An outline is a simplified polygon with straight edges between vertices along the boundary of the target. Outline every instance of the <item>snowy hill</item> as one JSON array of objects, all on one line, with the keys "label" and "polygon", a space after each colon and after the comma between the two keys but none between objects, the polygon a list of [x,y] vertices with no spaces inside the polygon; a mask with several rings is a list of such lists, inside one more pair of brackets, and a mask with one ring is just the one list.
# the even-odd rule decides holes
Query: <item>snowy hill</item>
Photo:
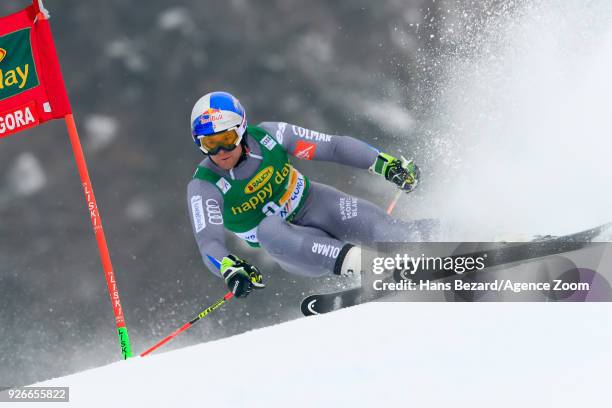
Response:
[{"label": "snowy hill", "polygon": [[526,406],[604,406],[609,399],[608,382],[612,351],[608,346],[612,328],[609,318],[609,305],[605,303],[576,304],[518,303],[465,304],[461,303],[375,303],[342,310],[331,314],[301,319],[217,341],[143,358],[137,358],[46,382],[40,385],[70,386],[71,406],[86,407],[257,407],[307,407],[416,406],[420,407],[465,406],[507,407]]}]

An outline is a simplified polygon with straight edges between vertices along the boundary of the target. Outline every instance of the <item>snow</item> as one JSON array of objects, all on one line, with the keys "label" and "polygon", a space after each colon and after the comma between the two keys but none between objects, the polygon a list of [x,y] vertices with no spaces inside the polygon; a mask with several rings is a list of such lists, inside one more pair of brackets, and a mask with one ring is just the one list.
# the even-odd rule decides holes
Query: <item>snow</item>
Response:
[{"label": "snow", "polygon": [[124,39],[111,41],[106,48],[106,55],[111,58],[121,60],[129,71],[138,73],[146,70],[148,66],[138,46],[134,42]]},{"label": "snow", "polygon": [[172,7],[162,12],[158,17],[158,26],[164,31],[180,30],[187,33],[194,28],[194,22],[191,17],[189,10],[183,7]]},{"label": "snow", "polygon": [[86,116],[85,123],[86,139],[85,144],[87,149],[93,152],[96,152],[102,150],[107,147],[116,139],[119,127],[119,123],[117,119],[103,114],[94,114]]},{"label": "snow", "polygon": [[[608,119],[612,98],[612,30],[610,23],[611,2],[583,3],[579,2],[546,1],[522,3],[515,13],[504,13],[484,20],[469,31],[455,18],[446,25],[457,33],[448,37],[450,52],[437,64],[443,68],[445,81],[439,84],[438,105],[439,129],[432,129],[448,142],[438,147],[435,168],[422,166],[436,172],[434,190],[421,205],[447,224],[458,223],[456,240],[486,240],[501,232],[522,232],[533,236],[543,232],[560,235],[606,222],[612,218],[611,172],[608,165],[612,144],[612,122]],[[467,17],[465,25],[473,21]],[[458,156],[463,162],[454,162]]]},{"label": "snow", "polygon": [[415,406],[422,407],[465,406],[480,407],[553,406],[557,407],[600,406],[608,385],[608,369],[612,360],[612,351],[608,346],[612,328],[609,318],[609,307],[604,303],[575,304],[563,303],[495,303],[479,304],[457,303],[371,303],[321,316],[300,319],[217,341],[142,358],[136,358],[39,384],[70,387],[71,406],[93,407],[123,406],[172,407],[310,407]]},{"label": "snow", "polygon": [[310,32],[304,35],[298,45],[304,55],[304,58],[309,60],[312,65],[312,59],[316,60],[319,63],[329,63],[333,60],[334,54],[333,44],[329,40],[327,37],[319,33]]},{"label": "snow", "polygon": [[149,200],[142,197],[137,197],[130,200],[125,210],[125,214],[128,220],[135,222],[141,222],[149,220],[153,218],[154,212]]},{"label": "snow", "polygon": [[415,125],[415,121],[411,114],[400,106],[391,102],[381,100],[374,103],[368,102],[362,103],[362,111],[367,115],[369,119],[376,123],[380,128],[403,137],[411,132]]},{"label": "snow", "polygon": [[19,196],[29,196],[35,194],[45,187],[47,181],[45,173],[39,160],[31,153],[26,152],[20,154],[16,159],[14,164],[8,173],[7,177],[9,186],[14,193]]}]

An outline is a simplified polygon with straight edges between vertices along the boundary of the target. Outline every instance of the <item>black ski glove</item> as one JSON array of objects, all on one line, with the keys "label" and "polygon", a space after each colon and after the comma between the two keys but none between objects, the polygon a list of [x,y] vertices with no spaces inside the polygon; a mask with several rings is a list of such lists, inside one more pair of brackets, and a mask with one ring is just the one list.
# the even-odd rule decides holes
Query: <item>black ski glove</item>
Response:
[{"label": "black ski glove", "polygon": [[231,292],[237,297],[246,297],[254,289],[261,289],[265,287],[262,281],[262,276],[258,269],[237,257],[237,256],[231,254],[225,257],[224,257],[221,263],[221,273]]}]

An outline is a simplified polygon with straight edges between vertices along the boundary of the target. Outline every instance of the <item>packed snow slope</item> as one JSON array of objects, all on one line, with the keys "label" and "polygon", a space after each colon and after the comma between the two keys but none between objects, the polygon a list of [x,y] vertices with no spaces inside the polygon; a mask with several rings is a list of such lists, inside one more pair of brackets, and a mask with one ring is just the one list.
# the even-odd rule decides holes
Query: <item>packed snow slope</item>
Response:
[{"label": "packed snow slope", "polygon": [[515,407],[519,406],[598,407],[609,401],[609,368],[612,361],[612,349],[608,347],[612,329],[608,304],[492,303],[485,304],[439,303],[371,303],[324,315],[300,319],[217,341],[143,358],[137,358],[43,383],[43,385],[70,386],[71,406],[86,407],[313,407],[411,406],[426,407]]}]

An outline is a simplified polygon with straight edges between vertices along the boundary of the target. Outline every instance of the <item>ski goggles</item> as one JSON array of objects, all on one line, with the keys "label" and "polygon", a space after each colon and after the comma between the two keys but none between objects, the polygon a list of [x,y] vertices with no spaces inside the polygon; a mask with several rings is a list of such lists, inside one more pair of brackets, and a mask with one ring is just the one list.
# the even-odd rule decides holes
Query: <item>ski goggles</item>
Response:
[{"label": "ski goggles", "polygon": [[200,149],[206,154],[211,155],[215,155],[221,150],[231,151],[237,146],[241,139],[241,137],[238,133],[239,126],[210,135],[196,136],[200,143]]}]

